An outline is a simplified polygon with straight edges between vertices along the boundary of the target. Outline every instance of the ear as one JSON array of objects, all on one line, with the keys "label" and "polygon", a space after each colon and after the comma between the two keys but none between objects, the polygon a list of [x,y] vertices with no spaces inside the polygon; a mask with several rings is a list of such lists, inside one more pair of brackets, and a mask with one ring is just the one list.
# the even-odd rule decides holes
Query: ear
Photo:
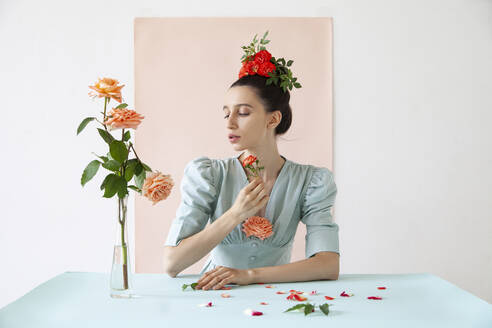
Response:
[{"label": "ear", "polygon": [[280,124],[282,117],[281,111],[280,110],[276,110],[276,111],[268,113],[269,114],[269,118],[267,127],[270,128],[275,128]]}]

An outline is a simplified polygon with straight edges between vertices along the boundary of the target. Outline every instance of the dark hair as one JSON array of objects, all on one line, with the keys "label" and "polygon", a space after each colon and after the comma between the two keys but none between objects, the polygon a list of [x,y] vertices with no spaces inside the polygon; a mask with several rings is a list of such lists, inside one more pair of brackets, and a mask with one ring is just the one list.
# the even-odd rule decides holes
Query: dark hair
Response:
[{"label": "dark hair", "polygon": [[237,86],[249,86],[253,88],[258,96],[261,100],[267,112],[273,112],[277,110],[281,111],[282,117],[281,121],[275,130],[275,135],[280,135],[285,134],[291,125],[292,119],[292,110],[289,104],[290,94],[288,90],[284,92],[282,88],[272,83],[266,86],[266,82],[268,78],[257,74],[252,75],[246,75],[240,78],[231,85],[230,88]]}]

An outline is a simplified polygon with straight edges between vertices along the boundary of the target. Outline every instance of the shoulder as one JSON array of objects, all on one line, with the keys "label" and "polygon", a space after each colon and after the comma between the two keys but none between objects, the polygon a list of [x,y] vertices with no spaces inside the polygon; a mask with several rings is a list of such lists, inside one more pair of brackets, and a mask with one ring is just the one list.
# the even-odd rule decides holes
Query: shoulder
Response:
[{"label": "shoulder", "polygon": [[291,175],[302,176],[305,180],[310,186],[314,186],[323,183],[329,182],[333,180],[333,172],[325,167],[308,164],[302,164],[291,161],[289,161],[291,166]]},{"label": "shoulder", "polygon": [[199,176],[208,180],[213,181],[213,184],[216,185],[220,184],[225,174],[231,166],[235,165],[235,158],[233,157],[221,159],[213,158],[206,156],[200,156],[194,158],[186,164],[184,171],[185,175],[192,175]]}]

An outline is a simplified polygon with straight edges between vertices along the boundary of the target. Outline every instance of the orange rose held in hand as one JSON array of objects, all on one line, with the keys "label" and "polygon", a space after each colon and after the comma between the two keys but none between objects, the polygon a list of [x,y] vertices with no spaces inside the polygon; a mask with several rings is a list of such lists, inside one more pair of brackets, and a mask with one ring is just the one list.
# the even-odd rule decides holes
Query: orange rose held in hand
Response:
[{"label": "orange rose held in hand", "polygon": [[249,218],[243,223],[243,227],[242,231],[246,233],[246,237],[252,235],[262,240],[269,237],[273,234],[272,226],[269,220],[263,217],[258,216],[254,216]]},{"label": "orange rose held in hand", "polygon": [[110,78],[98,78],[98,81],[92,86],[88,87],[96,92],[89,92],[89,95],[93,97],[103,97],[112,98],[121,104],[122,100],[121,93],[121,89],[125,85],[118,85],[118,80]]},{"label": "orange rose held in hand", "polygon": [[170,175],[164,175],[158,171],[150,174],[145,180],[142,187],[142,191],[144,196],[153,201],[153,205],[162,200],[164,200],[169,196],[174,185],[174,183]]},{"label": "orange rose held in hand", "polygon": [[141,122],[144,117],[136,112],[136,111],[125,108],[112,108],[112,110],[109,114],[109,118],[103,123],[108,126],[109,126],[111,130],[121,128],[127,129],[130,128],[136,129]]}]

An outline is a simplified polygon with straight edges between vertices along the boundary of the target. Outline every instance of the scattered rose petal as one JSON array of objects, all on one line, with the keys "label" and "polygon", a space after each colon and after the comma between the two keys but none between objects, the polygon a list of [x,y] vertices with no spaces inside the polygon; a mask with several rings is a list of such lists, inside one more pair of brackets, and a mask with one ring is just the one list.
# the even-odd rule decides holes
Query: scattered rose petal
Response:
[{"label": "scattered rose petal", "polygon": [[204,307],[212,307],[212,302],[207,302],[209,303],[200,304],[197,306]]},{"label": "scattered rose petal", "polygon": [[299,294],[303,294],[304,292],[291,289],[289,292],[292,293]]},{"label": "scattered rose petal", "polygon": [[249,309],[244,310],[243,313],[247,315],[254,316],[264,315],[262,314],[264,313],[257,311],[253,310],[248,308]]},{"label": "scattered rose petal", "polygon": [[368,299],[377,300],[382,300],[382,297],[375,296],[371,296],[369,297],[368,298]]},{"label": "scattered rose petal", "polygon": [[346,291],[343,291],[340,295],[340,296],[347,297],[353,296],[355,294],[348,294],[344,292]]},{"label": "scattered rose petal", "polygon": [[221,297],[226,298],[230,298],[230,294],[224,293],[223,294],[222,292]]},{"label": "scattered rose petal", "polygon": [[312,291],[308,294],[313,295],[317,295],[317,291],[313,290],[315,291]]},{"label": "scattered rose petal", "polygon": [[257,283],[258,285],[262,285],[266,283]]},{"label": "scattered rose petal", "polygon": [[277,291],[276,294],[286,294],[286,292],[282,291]]},{"label": "scattered rose petal", "polygon": [[334,298],[329,296],[325,296],[325,299],[330,300],[336,299]]},{"label": "scattered rose petal", "polygon": [[387,288],[385,287],[376,287],[380,290],[384,290]]},{"label": "scattered rose petal", "polygon": [[268,305],[268,303],[266,302],[260,302],[261,305]]},{"label": "scattered rose petal", "polygon": [[305,301],[307,300],[307,298],[302,296],[298,294],[293,293],[286,297],[288,300]]},{"label": "scattered rose petal", "polygon": [[272,285],[269,285],[265,286],[265,288],[274,288],[276,287]]}]

